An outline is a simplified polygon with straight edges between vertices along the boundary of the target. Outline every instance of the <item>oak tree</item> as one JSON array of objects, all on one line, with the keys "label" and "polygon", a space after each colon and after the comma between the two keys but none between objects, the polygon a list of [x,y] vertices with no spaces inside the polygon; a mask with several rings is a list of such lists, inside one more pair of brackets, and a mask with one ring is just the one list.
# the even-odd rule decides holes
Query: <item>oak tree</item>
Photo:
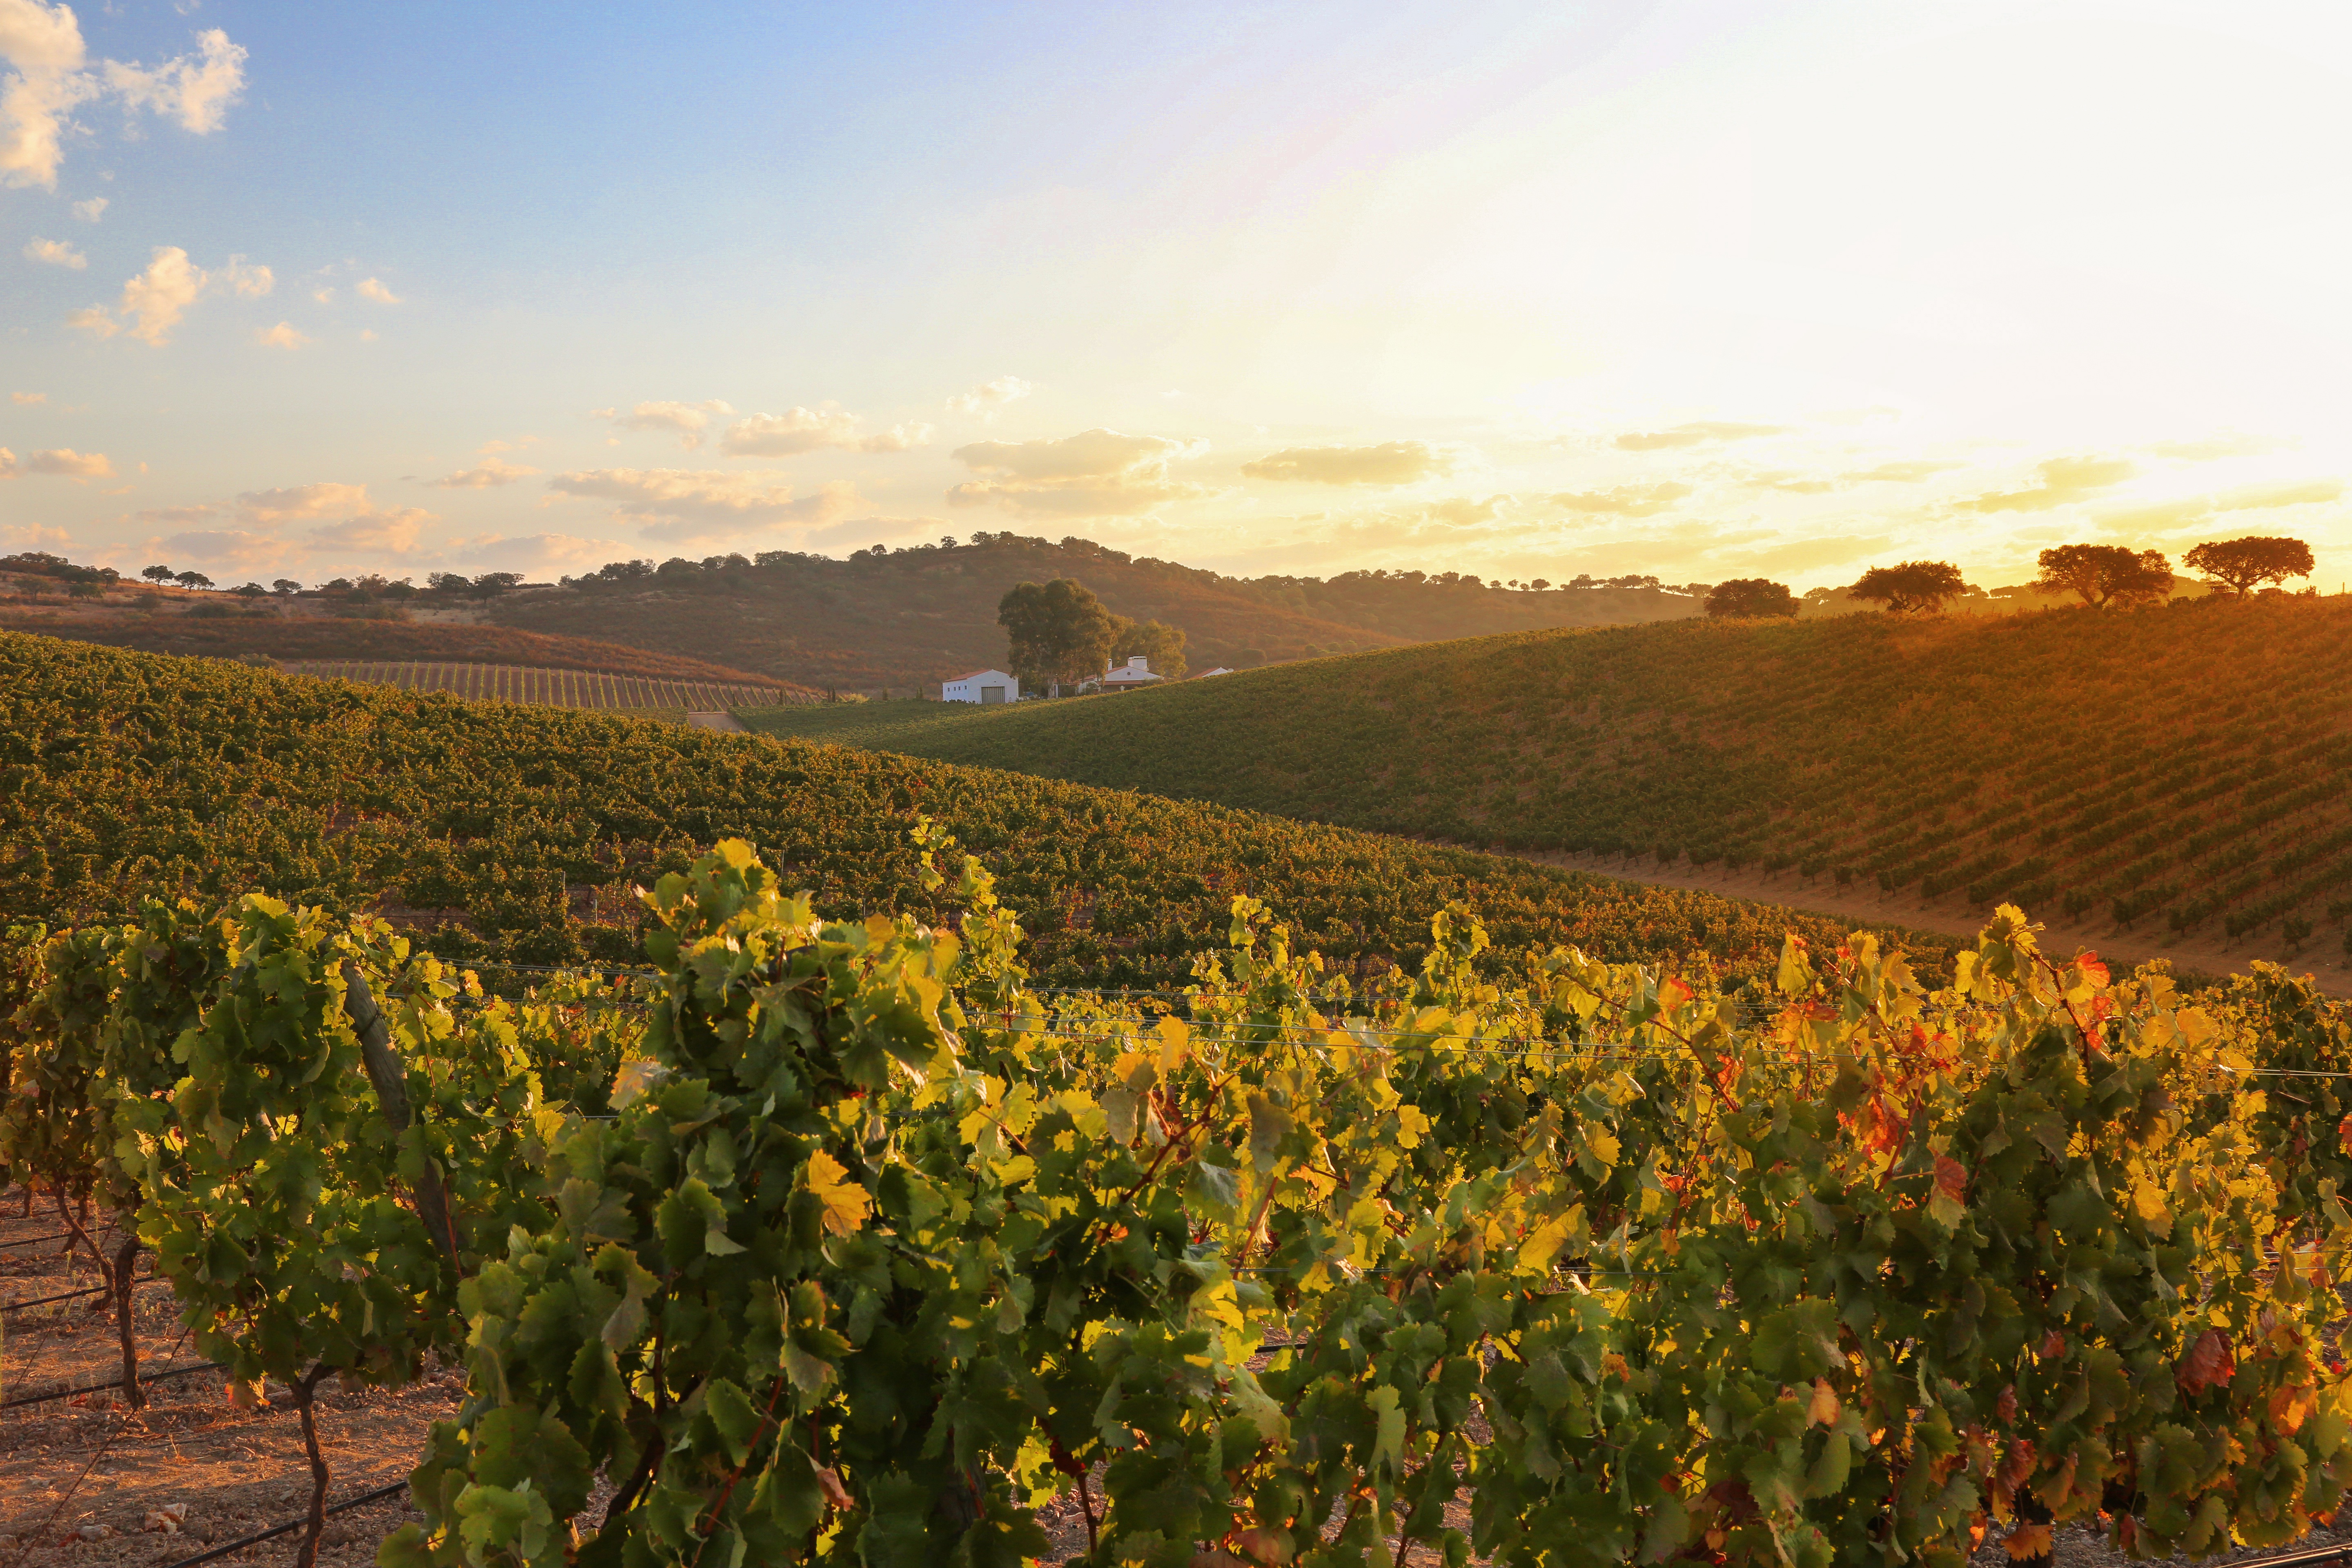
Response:
[{"label": "oak tree", "polygon": [[1117,621],[1089,589],[1074,579],[1063,578],[1045,584],[1020,583],[1000,601],[999,623],[1008,633],[1008,662],[1016,675],[1053,684],[1077,680],[1102,672],[1117,634]]},{"label": "oak tree", "polygon": [[1969,591],[1958,566],[1943,562],[1905,562],[1890,567],[1873,567],[1849,591],[1853,598],[1885,605],[1890,613],[1936,613],[1950,599]]},{"label": "oak tree", "polygon": [[1704,605],[1709,617],[1727,618],[1732,617],[1793,616],[1799,613],[1800,605],[1787,585],[1763,579],[1734,579],[1719,584],[1707,593]]},{"label": "oak tree", "polygon": [[2040,573],[2034,586],[2052,591],[2074,593],[2089,606],[2126,605],[2160,601],[2168,595],[2173,580],[2169,562],[2162,552],[2153,550],[2136,552],[2122,546],[2079,543],[2059,546],[2041,552],[2038,560]]},{"label": "oak tree", "polygon": [[2307,542],[2290,537],[2250,536],[2230,541],[2208,542],[2193,547],[2184,558],[2184,564],[2243,598],[2263,584],[2282,584],[2289,577],[2310,575],[2315,564]]}]

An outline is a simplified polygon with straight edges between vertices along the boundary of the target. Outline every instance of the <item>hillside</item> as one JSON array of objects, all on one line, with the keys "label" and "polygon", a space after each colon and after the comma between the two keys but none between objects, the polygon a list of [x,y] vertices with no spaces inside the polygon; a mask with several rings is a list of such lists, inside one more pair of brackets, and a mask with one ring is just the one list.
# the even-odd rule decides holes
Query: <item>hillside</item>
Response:
[{"label": "hillside", "polygon": [[2184,600],[2154,611],[1912,619],[1855,615],[1780,624],[1700,622],[1578,633],[1525,634],[1358,655],[1126,695],[985,711],[917,703],[746,716],[754,728],[829,733],[846,742],[1402,835],[1518,850],[1623,858],[1632,870],[1673,866],[1784,877],[1782,897],[1802,905],[1805,887],[1878,892],[1895,920],[1905,903],[1978,915],[2003,898],[2109,931],[2284,956],[2336,949],[2352,906],[2352,600],[2290,597],[2263,601]]},{"label": "hillside", "polygon": [[472,700],[498,700],[600,710],[724,713],[728,709],[750,704],[782,705],[791,700],[790,693],[775,687],[662,680],[562,669],[484,664],[338,661],[289,662],[281,666],[284,673],[389,686],[415,691],[442,692]]},{"label": "hillside", "polygon": [[551,634],[586,635],[728,664],[819,688],[914,693],[967,669],[1002,664],[1006,639],[996,620],[999,601],[1015,584],[1068,576],[1087,584],[1112,611],[1138,620],[1160,619],[1187,632],[1193,671],[1519,629],[1653,620],[1696,614],[1696,600],[1652,586],[1521,589],[1445,576],[1354,573],[1332,579],[1272,577],[1244,579],[1122,552],[1086,542],[988,534],[970,543],[861,552],[843,560],[781,552],[697,563],[677,560],[646,575],[525,591],[496,600],[486,613],[500,625]]},{"label": "hillside", "polygon": [[[155,892],[213,898],[250,886],[339,909],[383,908],[445,952],[540,962],[633,956],[638,905],[633,892],[723,836],[746,837],[833,916],[898,908],[938,921],[952,913],[923,888],[908,831],[918,812],[931,815],[988,862],[1034,939],[1031,963],[1043,979],[1165,984],[1188,974],[1190,954],[1223,942],[1234,894],[1260,897],[1346,971],[1418,960],[1432,913],[1453,903],[1479,912],[1503,954],[1571,942],[1604,957],[1716,963],[1735,976],[1768,973],[1787,929],[1833,945],[1843,926],[1711,895],[1670,891],[1232,810],[835,747],[683,729],[642,720],[295,679],[221,661],[172,658],[0,632],[0,703],[9,781],[0,799],[0,915],[47,921],[121,915]],[[1942,967],[1945,947],[1915,943],[1923,969]]]},{"label": "hillside", "polygon": [[408,619],[348,617],[323,613],[313,600],[289,605],[273,599],[250,606],[222,595],[141,589],[160,601],[153,610],[135,609],[127,588],[95,605],[71,604],[53,607],[0,604],[0,628],[149,652],[225,658],[255,657],[288,662],[343,660],[480,663],[599,672],[657,679],[773,687],[778,679],[687,656],[611,641],[420,616]]}]

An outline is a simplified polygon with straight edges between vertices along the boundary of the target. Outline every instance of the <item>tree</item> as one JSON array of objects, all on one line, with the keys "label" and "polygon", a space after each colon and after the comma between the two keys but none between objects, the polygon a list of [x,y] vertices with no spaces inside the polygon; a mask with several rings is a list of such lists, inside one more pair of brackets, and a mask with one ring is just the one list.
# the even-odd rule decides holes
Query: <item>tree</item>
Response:
[{"label": "tree", "polygon": [[233,591],[239,596],[250,600],[257,600],[267,595],[268,591],[257,583],[249,582]]},{"label": "tree", "polygon": [[[471,591],[475,596],[481,598],[496,597],[520,585],[522,580],[521,574],[510,572],[484,573],[475,579],[471,586]],[[748,567],[749,563],[740,556],[730,556],[726,559],[730,566]]]},{"label": "tree", "polygon": [[2255,587],[2264,583],[2282,584],[2289,577],[2310,575],[2315,567],[2314,556],[2305,542],[2285,537],[2250,536],[2231,541],[2208,542],[2193,547],[2184,558],[2184,565],[2233,592],[2240,599],[2248,596]]},{"label": "tree", "polygon": [[211,589],[214,585],[213,581],[206,575],[195,570],[187,570],[173,574],[173,579],[182,586],[195,589]]},{"label": "tree", "polygon": [[289,596],[299,592],[302,585],[297,581],[282,577],[274,581],[271,586],[273,592],[281,596]]},{"label": "tree", "polygon": [[2053,591],[2075,593],[2088,606],[2126,605],[2159,601],[2168,595],[2173,581],[2169,561],[2162,552],[2151,550],[2136,552],[2121,545],[2066,544],[2040,552],[2040,574],[2034,586]]},{"label": "tree", "polygon": [[1187,634],[1181,629],[1153,619],[1139,623],[1123,616],[1115,616],[1113,639],[1108,658],[1115,665],[1139,654],[1146,658],[1150,670],[1171,681],[1183,679],[1189,668],[1186,654]]},{"label": "tree", "polygon": [[68,588],[68,595],[75,600],[99,600],[104,598],[104,584],[95,579],[82,579],[72,582]]},{"label": "tree", "polygon": [[1748,618],[1769,616],[1795,616],[1799,612],[1800,605],[1787,585],[1763,579],[1733,579],[1717,585],[1706,595],[1705,608],[1708,616],[1719,618]]},{"label": "tree", "polygon": [[1937,613],[1947,600],[1969,592],[1958,567],[1945,562],[1905,562],[1890,567],[1873,567],[1848,591],[1853,598],[1885,604],[1889,613]]},{"label": "tree", "polygon": [[1074,579],[1060,578],[1045,584],[1023,582],[1006,594],[1000,602],[999,624],[1008,632],[1008,661],[1014,674],[1048,682],[1057,695],[1060,682],[1078,680],[1102,672],[1117,631],[1117,622],[1090,590]]},{"label": "tree", "polygon": [[166,565],[150,565],[142,571],[142,576],[159,584],[176,581],[179,574]]}]

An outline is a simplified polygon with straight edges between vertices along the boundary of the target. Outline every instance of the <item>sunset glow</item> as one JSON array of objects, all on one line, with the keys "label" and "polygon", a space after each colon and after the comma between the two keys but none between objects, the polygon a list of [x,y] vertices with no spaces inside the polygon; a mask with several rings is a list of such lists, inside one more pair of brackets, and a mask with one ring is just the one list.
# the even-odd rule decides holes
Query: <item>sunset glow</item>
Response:
[{"label": "sunset glow", "polygon": [[1936,554],[1985,584],[2024,580],[2047,544],[2084,539],[2179,553],[2206,538],[2289,532],[2312,542],[2324,592],[2352,573],[2352,467],[2348,26],[2314,5],[1714,5],[927,8],[658,7],[622,16],[562,7],[80,6],[0,0],[0,205],[10,274],[0,366],[0,543],[135,571],[156,560],[229,578],[513,569],[541,579],[625,557],[857,548],[1011,529],[1258,575],[1388,565],[1561,581],[1578,573],[1845,583],[1875,561]]}]

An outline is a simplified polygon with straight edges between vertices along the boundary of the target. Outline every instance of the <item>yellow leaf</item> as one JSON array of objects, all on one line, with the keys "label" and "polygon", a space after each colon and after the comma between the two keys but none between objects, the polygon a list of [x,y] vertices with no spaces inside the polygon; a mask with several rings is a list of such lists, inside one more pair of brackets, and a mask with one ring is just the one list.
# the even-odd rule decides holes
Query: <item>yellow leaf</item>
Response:
[{"label": "yellow leaf", "polygon": [[2161,1189],[2152,1182],[2144,1181],[2137,1184],[2133,1192],[2134,1205],[2140,1216],[2150,1225],[2160,1226],[2168,1225],[2171,1218]]},{"label": "yellow leaf", "polygon": [[1190,1026],[1184,1020],[1171,1016],[1161,1017],[1156,1027],[1160,1047],[1158,1067],[1162,1075],[1172,1073],[1184,1062],[1189,1052]]},{"label": "yellow leaf", "polygon": [[871,1197],[862,1186],[844,1180],[847,1169],[822,1149],[812,1155],[803,1172],[803,1185],[824,1203],[823,1226],[836,1235],[850,1235],[861,1227],[871,1205]]},{"label": "yellow leaf", "polygon": [[2020,1524],[2008,1537],[2005,1543],[2008,1555],[2013,1562],[2050,1555],[2053,1549],[2053,1528],[2050,1523]]},{"label": "yellow leaf", "polygon": [[1583,1130],[1585,1145],[1604,1166],[1614,1167],[1622,1149],[1619,1140],[1604,1128],[1593,1127]]},{"label": "yellow leaf", "polygon": [[1811,1424],[1827,1426],[1832,1425],[1837,1421],[1841,1409],[1841,1404],[1834,1391],[1825,1379],[1816,1379],[1808,1408],[1808,1419]]},{"label": "yellow leaf", "polygon": [[1423,1135],[1430,1130],[1432,1124],[1430,1119],[1415,1106],[1401,1105],[1398,1110],[1398,1141],[1404,1149],[1417,1148]]}]

